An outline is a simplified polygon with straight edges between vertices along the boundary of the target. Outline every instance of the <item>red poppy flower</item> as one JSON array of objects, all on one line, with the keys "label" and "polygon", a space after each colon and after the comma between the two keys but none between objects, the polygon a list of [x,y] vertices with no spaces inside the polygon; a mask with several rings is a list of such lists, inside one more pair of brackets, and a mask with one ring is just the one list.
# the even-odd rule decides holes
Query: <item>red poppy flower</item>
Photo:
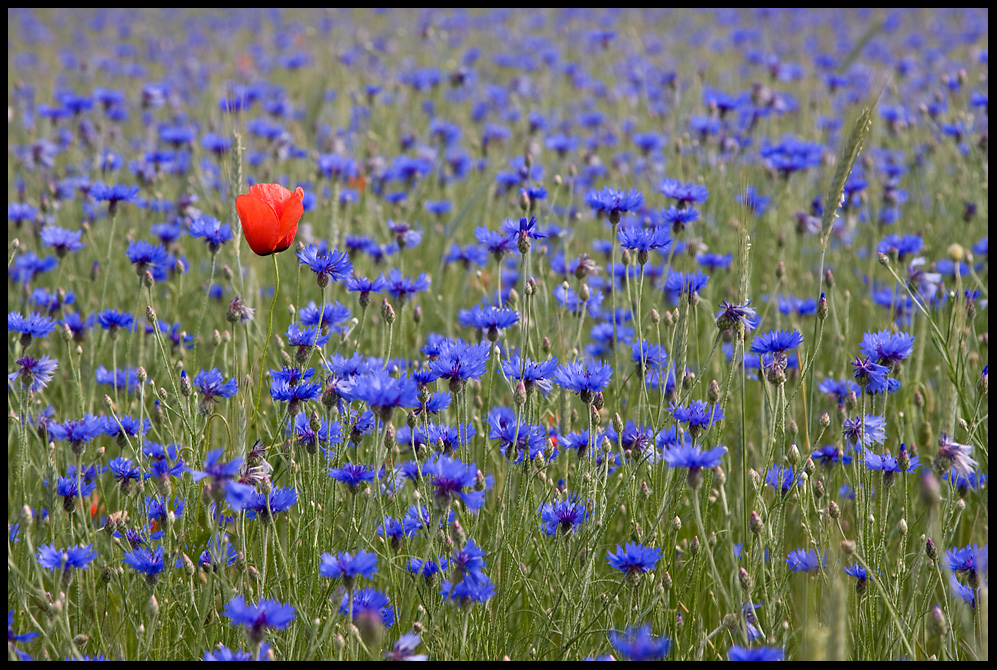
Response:
[{"label": "red poppy flower", "polygon": [[251,248],[257,255],[264,256],[283,251],[291,245],[295,237],[299,221],[303,213],[303,189],[299,187],[293,192],[278,184],[257,184],[250,187],[248,194],[238,195],[236,204],[238,213],[246,240]]}]

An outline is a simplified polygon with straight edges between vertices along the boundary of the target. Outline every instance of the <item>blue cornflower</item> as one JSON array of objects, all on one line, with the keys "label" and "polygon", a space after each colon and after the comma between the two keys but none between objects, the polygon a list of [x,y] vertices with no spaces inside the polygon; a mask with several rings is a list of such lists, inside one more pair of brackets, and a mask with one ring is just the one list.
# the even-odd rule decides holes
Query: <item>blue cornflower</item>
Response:
[{"label": "blue cornflower", "polygon": [[591,360],[584,363],[575,361],[559,366],[554,376],[554,381],[563,388],[573,391],[587,404],[591,404],[596,393],[600,393],[607,386],[611,379],[613,371],[612,365]]},{"label": "blue cornflower", "polygon": [[297,347],[296,358],[297,362],[302,364],[306,361],[313,346],[321,348],[327,344],[332,334],[328,332],[323,333],[318,325],[306,326],[301,322],[296,322],[291,323],[286,333],[287,340],[289,345]]},{"label": "blue cornflower", "polygon": [[448,568],[449,562],[445,556],[440,556],[437,560],[429,559],[424,561],[418,558],[414,558],[410,559],[406,566],[407,570],[417,575],[421,575],[428,581],[432,580],[436,575],[444,571]]},{"label": "blue cornflower", "polygon": [[288,627],[295,617],[295,608],[288,604],[284,604],[274,599],[264,599],[254,605],[248,604],[242,596],[237,595],[228,602],[223,611],[223,615],[230,619],[234,625],[245,627],[248,638],[254,644],[262,643],[266,629],[282,630]]},{"label": "blue cornflower", "polygon": [[23,221],[32,221],[38,216],[38,209],[26,203],[8,203],[8,221],[15,223],[19,228]]},{"label": "blue cornflower", "polygon": [[636,190],[617,190],[606,185],[602,191],[589,191],[585,197],[585,203],[598,214],[603,214],[607,216],[612,224],[618,224],[623,213],[636,211],[644,205],[644,199],[642,193]]},{"label": "blue cornflower", "polygon": [[951,550],[947,551],[942,562],[944,567],[955,572],[969,572],[971,580],[975,575],[988,574],[988,545],[984,545],[981,549],[977,544],[972,544],[961,549],[953,546]]},{"label": "blue cornflower", "polygon": [[864,584],[867,580],[868,576],[866,568],[860,564],[853,564],[844,568],[844,572],[858,580],[859,585],[864,586]]},{"label": "blue cornflower", "polygon": [[609,631],[608,638],[612,646],[617,652],[633,661],[644,661],[661,660],[667,655],[670,649],[670,640],[667,636],[653,637],[650,623],[637,628],[630,627],[621,632],[615,630]]},{"label": "blue cornflower", "polygon": [[350,319],[351,315],[350,309],[338,302],[332,303],[325,303],[324,305],[318,306],[311,300],[308,305],[300,309],[298,315],[302,323],[307,326],[317,326],[324,329],[341,324]]},{"label": "blue cornflower", "polygon": [[489,438],[500,440],[500,451],[505,457],[510,457],[510,453],[515,454],[515,463],[519,463],[528,456],[532,460],[542,453],[547,444],[547,433],[542,426],[517,423],[515,414],[510,407],[496,406],[489,411],[488,422],[491,429]]},{"label": "blue cornflower", "polygon": [[450,391],[455,393],[460,391],[468,380],[479,379],[485,373],[490,349],[490,343],[470,344],[459,338],[455,340],[448,339],[444,340],[435,359],[429,362],[429,368],[437,378],[449,380]]},{"label": "blue cornflower", "polygon": [[747,332],[753,330],[757,322],[757,314],[754,309],[749,307],[751,300],[743,305],[730,304],[725,299],[720,304],[721,310],[716,317],[716,323],[718,330],[725,332],[742,328]]},{"label": "blue cornflower", "polygon": [[970,605],[974,610],[976,607],[976,602],[977,590],[971,586],[960,583],[954,574],[949,576],[950,591],[955,597]]},{"label": "blue cornflower", "polygon": [[375,472],[374,468],[369,468],[361,464],[347,463],[341,468],[329,468],[328,473],[330,477],[349,486],[351,490],[355,490],[366,483],[374,480]]},{"label": "blue cornflower", "polygon": [[462,581],[455,583],[451,580],[444,580],[441,585],[440,594],[445,600],[449,600],[459,605],[466,610],[476,602],[484,603],[495,595],[495,587],[487,575],[482,574],[478,575],[468,575]]},{"label": "blue cornflower", "polygon": [[211,570],[221,567],[233,565],[238,559],[238,552],[236,548],[230,540],[228,534],[224,533],[220,535],[213,535],[209,540],[206,549],[200,553],[197,562],[198,566],[204,569]]},{"label": "blue cornflower", "polygon": [[[817,301],[813,298],[802,299],[795,296],[779,294],[775,297],[780,313],[788,315],[795,314],[802,316],[807,316],[815,314],[817,309]],[[765,300],[769,299],[766,295]]]},{"label": "blue cornflower", "polygon": [[843,453],[837,446],[831,445],[824,445],[824,446],[812,452],[811,457],[815,462],[820,462],[821,465],[826,466],[838,463],[846,465],[852,463],[852,457]]},{"label": "blue cornflower", "polygon": [[246,518],[250,520],[259,517],[261,523],[268,524],[273,516],[287,510],[297,503],[297,493],[293,487],[282,487],[276,486],[267,494],[256,492],[249,500],[245,508],[247,512]]},{"label": "blue cornflower", "polygon": [[157,497],[145,497],[145,501],[146,513],[149,521],[154,522],[160,527],[166,526],[171,516],[175,519],[182,518],[185,508],[185,500],[178,498],[173,501],[172,509],[170,508],[169,499]]},{"label": "blue cornflower", "polygon": [[703,429],[725,418],[723,410],[718,404],[710,408],[703,400],[694,400],[687,406],[673,405],[669,410],[676,421],[689,424],[689,431],[695,439]]},{"label": "blue cornflower", "polygon": [[555,373],[558,366],[556,357],[543,361],[536,362],[529,359],[522,360],[518,354],[513,354],[501,360],[502,370],[506,376],[523,382],[528,396],[539,389],[544,396],[549,395],[553,387],[551,380]]},{"label": "blue cornflower", "polygon": [[518,222],[511,219],[505,220],[501,226],[501,230],[509,236],[516,242],[518,250],[522,253],[526,253],[530,248],[530,239],[543,239],[548,237],[547,233],[540,231],[537,227],[537,222],[536,217],[531,216],[528,220],[526,217],[520,217]]},{"label": "blue cornflower", "polygon": [[279,371],[271,370],[271,396],[276,400],[289,403],[288,411],[292,416],[296,416],[300,410],[301,401],[320,399],[323,391],[322,384],[308,381],[314,374],[314,370],[309,369],[302,372],[295,368],[285,367]]},{"label": "blue cornflower", "polygon": [[499,231],[491,231],[483,227],[478,227],[475,232],[476,238],[478,242],[486,251],[490,252],[496,261],[500,261],[505,254],[512,251],[518,252],[518,245],[516,239],[510,237],[503,232]]},{"label": "blue cornflower", "polygon": [[665,229],[670,226],[673,232],[677,234],[681,233],[689,224],[699,220],[699,211],[693,208],[682,208],[672,205],[661,211],[661,227]]},{"label": "blue cornflower", "polygon": [[117,209],[118,203],[123,202],[134,202],[139,192],[139,187],[119,184],[110,187],[102,182],[96,182],[90,186],[89,192],[89,196],[95,200],[108,202],[108,212],[113,215]]},{"label": "blue cornflower", "polygon": [[791,331],[771,331],[757,335],[753,340],[750,349],[752,353],[762,354],[773,353],[781,353],[785,351],[798,348],[803,342],[803,335],[798,331],[795,330]]},{"label": "blue cornflower", "polygon": [[549,536],[553,536],[560,532],[563,536],[572,533],[577,526],[588,521],[589,512],[586,503],[578,498],[578,494],[573,493],[566,499],[552,503],[548,502],[541,505],[537,512],[542,522],[544,532]]},{"label": "blue cornflower", "polygon": [[347,590],[352,591],[358,576],[371,579],[378,570],[377,565],[378,555],[359,549],[355,555],[344,552],[333,555],[329,553],[323,553],[320,558],[319,574],[330,579],[343,579],[343,584]]},{"label": "blue cornflower", "polygon": [[684,209],[694,203],[702,203],[706,201],[708,197],[708,191],[705,186],[697,184],[686,184],[674,179],[664,179],[659,186],[659,191],[667,197],[678,201],[680,209]]},{"label": "blue cornflower", "polygon": [[82,419],[74,420],[67,420],[62,423],[50,423],[48,427],[50,436],[55,440],[66,440],[75,454],[81,454],[85,448],[86,444],[103,432],[103,427],[101,419],[91,414],[87,414]]},{"label": "blue cornflower", "polygon": [[884,416],[866,415],[864,419],[860,416],[847,419],[843,422],[842,429],[843,436],[848,444],[853,447],[860,444],[864,447],[868,447],[873,444],[882,444],[886,439],[886,421]]},{"label": "blue cornflower", "polygon": [[237,393],[238,387],[235,379],[231,378],[226,382],[220,370],[213,368],[209,370],[202,370],[195,376],[193,384],[201,395],[200,402],[204,412],[209,413],[213,404],[219,398],[231,398]]},{"label": "blue cornflower", "polygon": [[60,323],[68,327],[72,335],[74,341],[78,343],[85,340],[86,332],[92,325],[89,320],[85,320],[77,313],[73,312],[65,314],[64,318]]},{"label": "blue cornflower", "polygon": [[33,313],[27,317],[22,316],[19,312],[8,312],[8,332],[17,332],[21,334],[20,341],[22,347],[27,347],[31,342],[33,338],[45,338],[55,330],[55,323],[51,318],[37,313]]},{"label": "blue cornflower", "polygon": [[941,462],[944,467],[954,467],[958,473],[967,476],[974,471],[978,463],[970,455],[973,449],[972,445],[957,443],[943,431],[939,438],[939,450],[935,462]]},{"label": "blue cornflower", "polygon": [[354,378],[354,387],[343,395],[350,400],[358,400],[367,404],[370,409],[385,421],[389,420],[394,408],[414,408],[420,406],[417,385],[411,377],[404,375],[394,379],[385,369],[376,369],[372,373]]},{"label": "blue cornflower", "polygon": [[668,249],[672,243],[672,239],[668,234],[667,228],[661,227],[645,227],[637,225],[622,225],[617,232],[617,239],[623,248],[637,251],[637,260],[642,266],[648,262],[648,251],[655,250],[662,252]]},{"label": "blue cornflower", "polygon": [[615,569],[620,570],[631,584],[636,584],[642,575],[654,570],[661,555],[661,550],[651,547],[647,547],[638,543],[627,543],[624,549],[618,544],[615,555],[612,551],[607,553],[608,564]]},{"label": "blue cornflower", "polygon": [[[798,549],[790,552],[787,556],[786,561],[790,569],[795,572],[817,572],[822,566],[822,560],[814,549]],[[827,555],[825,551],[824,561],[826,561]]]},{"label": "blue cornflower", "polygon": [[736,645],[732,645],[728,652],[728,661],[753,661],[757,662],[772,661],[782,661],[785,657],[785,651],[777,647],[765,647],[747,648]]},{"label": "blue cornflower", "polygon": [[452,202],[445,200],[441,201],[424,201],[424,209],[428,212],[438,216],[449,213],[452,209]]},{"label": "blue cornflower", "polygon": [[164,551],[163,546],[153,550],[141,546],[136,548],[132,551],[124,554],[123,562],[127,564],[139,572],[144,574],[146,582],[153,587],[158,581],[160,574],[164,568]]},{"label": "blue cornflower", "polygon": [[371,292],[378,293],[384,291],[387,286],[387,281],[382,275],[371,281],[365,277],[359,277],[351,275],[346,278],[345,282],[348,292],[360,292],[359,303],[362,309],[366,309],[370,302],[369,295]]},{"label": "blue cornflower", "polygon": [[923,246],[923,241],[921,237],[917,235],[905,235],[889,234],[881,240],[877,246],[877,252],[887,255],[892,253],[896,253],[898,261],[904,261],[907,257],[915,254],[920,251]]},{"label": "blue cornflower", "polygon": [[792,487],[800,481],[801,477],[801,473],[795,473],[791,467],[785,468],[773,464],[766,474],[765,479],[766,484],[785,495],[789,492]]},{"label": "blue cornflower", "polygon": [[428,291],[431,282],[429,277],[425,273],[421,273],[416,279],[403,277],[400,270],[396,268],[392,268],[386,281],[385,290],[388,294],[397,299],[402,303],[415,297],[420,292]]},{"label": "blue cornflower", "polygon": [[456,263],[460,263],[464,266],[465,270],[469,270],[472,265],[482,266],[486,264],[488,259],[486,250],[476,244],[470,244],[462,248],[456,244],[452,244],[449,250],[443,259],[444,264]]},{"label": "blue cornflower", "polygon": [[499,331],[509,328],[520,320],[516,309],[503,308],[487,305],[477,305],[468,310],[461,310],[459,317],[460,325],[472,327],[485,331],[489,340],[494,342],[498,339]]},{"label": "blue cornflower", "polygon": [[273,657],[270,646],[267,642],[262,642],[255,657],[251,653],[241,649],[237,650],[233,650],[222,644],[218,644],[215,648],[204,653],[203,660],[207,662],[213,661],[218,662],[232,662],[265,661]]},{"label": "blue cornflower", "polygon": [[38,360],[31,356],[24,356],[16,360],[19,369],[8,375],[8,380],[12,383],[20,376],[22,385],[28,388],[30,392],[35,393],[46,387],[47,383],[51,380],[58,365],[58,361],[46,355],[41,356]]},{"label": "blue cornflower", "polygon": [[142,277],[148,270],[156,281],[162,281],[166,279],[171,265],[171,259],[166,249],[161,245],[154,245],[142,240],[131,241],[125,255],[134,266],[138,276]]},{"label": "blue cornflower", "polygon": [[221,246],[232,239],[232,232],[229,224],[223,224],[217,219],[210,217],[200,217],[189,224],[189,232],[193,237],[202,238],[207,244],[211,254],[216,254]]},{"label": "blue cornflower", "polygon": [[475,490],[477,482],[477,469],[474,463],[468,465],[455,458],[437,455],[433,460],[426,462],[423,466],[423,476],[429,483],[432,488],[434,506],[439,510],[446,510],[455,500],[460,499],[469,512],[477,513],[484,503],[485,491]]},{"label": "blue cornflower", "polygon": [[894,390],[890,382],[896,381],[888,378],[889,368],[875,363],[867,356],[864,360],[857,356],[852,363],[854,377],[859,386],[863,387],[870,395]]},{"label": "blue cornflower", "polygon": [[31,641],[40,634],[37,632],[31,632],[20,634],[16,633],[13,628],[14,618],[14,614],[13,610],[8,610],[8,651],[14,653],[19,661],[29,661],[34,660],[29,654],[16,647],[14,643]]},{"label": "blue cornflower", "polygon": [[313,418],[317,418],[314,412],[311,418],[302,412],[295,415],[293,430],[297,439],[297,443],[303,446],[308,453],[315,453],[321,445],[324,453],[331,456],[333,452],[327,452],[326,447],[331,443],[341,443],[343,439],[342,429],[338,421],[331,424],[319,418],[319,430],[314,430],[311,424]]},{"label": "blue cornflower", "polygon": [[689,443],[671,445],[665,448],[661,457],[668,463],[670,468],[689,468],[691,477],[693,472],[704,468],[711,469],[721,465],[723,455],[727,452],[726,447],[721,446],[705,451]]},{"label": "blue cornflower", "polygon": [[859,393],[861,389],[853,382],[843,379],[836,380],[828,378],[818,384],[818,390],[836,400],[839,406],[843,406],[850,393]]},{"label": "blue cornflower", "polygon": [[733,257],[731,253],[721,254],[707,252],[696,255],[696,262],[700,265],[708,269],[729,269],[733,261]]},{"label": "blue cornflower", "polygon": [[[224,455],[224,448],[217,448],[207,453],[203,470],[196,470],[186,467],[186,471],[194,481],[200,481],[206,478],[211,480],[206,488],[206,492],[211,492],[216,487],[220,487],[223,491],[228,485],[235,484],[245,489],[246,485],[233,481],[240,477],[244,458],[238,457],[228,462],[221,461]],[[236,492],[246,495],[253,492],[250,487],[249,491],[244,490]],[[243,505],[231,505],[241,509]]]},{"label": "blue cornflower", "polygon": [[345,615],[350,611],[350,603],[352,599],[352,609],[351,616],[352,621],[369,622],[378,621],[386,628],[393,626],[395,615],[394,609],[390,604],[390,598],[385,594],[371,587],[358,590],[351,597],[348,593],[343,595],[339,610],[340,614]]},{"label": "blue cornflower", "polygon": [[15,281],[27,284],[31,282],[39,274],[48,272],[54,269],[58,266],[58,259],[53,256],[48,256],[43,259],[33,252],[28,251],[20,255],[14,260],[12,265],[8,269],[8,277]]},{"label": "blue cornflower", "polygon": [[965,491],[971,490],[975,491],[981,489],[988,479],[987,475],[979,472],[971,472],[967,474],[960,473],[954,467],[942,474],[943,480],[951,482],[956,487],[960,490],[960,495],[965,495]]},{"label": "blue cornflower", "polygon": [[860,345],[860,349],[863,354],[873,359],[880,365],[890,367],[905,359],[912,353],[914,337],[903,332],[893,332],[884,330],[873,333],[866,333]]},{"label": "blue cornflower", "polygon": [[710,277],[697,270],[693,273],[682,273],[669,268],[667,276],[662,285],[664,292],[668,294],[673,303],[678,303],[684,295],[692,304],[707,284]]},{"label": "blue cornflower", "polygon": [[113,308],[99,312],[95,315],[97,323],[107,332],[112,339],[116,336],[118,329],[132,331],[134,326],[134,319],[131,313],[123,313]]},{"label": "blue cornflower", "polygon": [[346,253],[337,250],[323,251],[318,245],[312,244],[297,252],[300,263],[308,266],[317,276],[317,283],[320,288],[326,288],[330,280],[338,281],[351,273],[353,269],[353,265]]},{"label": "blue cornflower", "polygon": [[111,460],[108,464],[108,469],[114,478],[119,484],[123,493],[126,493],[130,487],[132,482],[138,482],[141,476],[140,468],[134,465],[131,459],[119,456]]},{"label": "blue cornflower", "polygon": [[67,253],[73,253],[86,247],[80,242],[83,232],[81,231],[73,231],[54,226],[48,226],[41,231],[40,236],[43,247],[54,247],[57,257],[61,258],[65,257]]},{"label": "blue cornflower", "polygon": [[38,549],[37,556],[38,563],[43,567],[54,572],[59,571],[66,574],[73,569],[86,569],[89,563],[98,557],[92,547],[92,543],[85,546],[79,545],[58,550],[54,545],[43,545]]},{"label": "blue cornflower", "polygon": [[[871,470],[883,471],[884,474],[901,472],[909,474],[915,472],[919,466],[919,456],[909,457],[907,467],[903,468],[899,462],[897,457],[894,457],[889,454],[878,455],[871,451],[865,452],[865,464]],[[902,451],[906,452],[905,447]]]},{"label": "blue cornflower", "polygon": [[414,632],[409,632],[399,638],[390,651],[386,650],[384,653],[385,660],[394,661],[428,661],[428,655],[414,653],[415,649],[421,642],[421,638],[419,634]]}]

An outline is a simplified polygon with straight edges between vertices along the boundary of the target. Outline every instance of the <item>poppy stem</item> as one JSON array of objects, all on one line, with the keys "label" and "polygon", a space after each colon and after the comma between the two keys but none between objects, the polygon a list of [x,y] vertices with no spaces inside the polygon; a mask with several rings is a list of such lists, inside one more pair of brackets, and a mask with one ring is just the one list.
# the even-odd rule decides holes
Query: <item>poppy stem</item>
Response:
[{"label": "poppy stem", "polygon": [[268,331],[260,364],[260,368],[258,377],[257,392],[253,417],[250,423],[251,426],[255,424],[259,409],[260,399],[263,393],[262,378],[269,344],[272,337],[273,315],[275,306],[279,292],[279,271],[276,254],[272,254],[275,276],[275,287],[269,313]]}]

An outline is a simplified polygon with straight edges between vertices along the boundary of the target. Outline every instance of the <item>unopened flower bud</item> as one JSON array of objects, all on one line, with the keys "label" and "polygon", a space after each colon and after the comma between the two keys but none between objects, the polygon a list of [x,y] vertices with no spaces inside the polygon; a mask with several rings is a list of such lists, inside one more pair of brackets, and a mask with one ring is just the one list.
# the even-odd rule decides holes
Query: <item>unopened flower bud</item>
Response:
[{"label": "unopened flower bud", "polygon": [[708,398],[709,404],[714,405],[719,401],[720,397],[720,389],[718,383],[714,378],[710,383],[708,390]]},{"label": "unopened flower bud", "polygon": [[897,528],[899,534],[903,537],[907,536],[908,531],[908,527],[907,523],[905,519],[901,518],[898,523]]},{"label": "unopened flower bud", "polygon": [[842,540],[841,544],[841,548],[842,554],[846,559],[850,558],[855,555],[856,547],[856,543],[851,540]]},{"label": "unopened flower bud", "polygon": [[155,311],[152,306],[147,306],[146,313],[146,319],[149,324],[154,325],[157,323],[157,315]]},{"label": "unopened flower bud", "polygon": [[797,446],[794,442],[790,447],[787,453],[786,459],[789,464],[794,467],[799,463],[801,456]]},{"label": "unopened flower bud", "polygon": [[824,412],[818,419],[818,425],[822,428],[826,429],[830,424],[830,417],[828,413]]},{"label": "unopened flower bud", "polygon": [[840,508],[835,501],[831,500],[828,506],[828,511],[830,518],[836,520],[840,518]]},{"label": "unopened flower bud", "polygon": [[384,319],[386,323],[390,325],[394,323],[395,319],[395,312],[393,308],[386,298],[382,303],[382,307],[381,312]]},{"label": "unopened flower bud", "polygon": [[933,541],[928,537],[925,542],[925,553],[927,558],[933,562],[937,561],[937,550],[935,545]]},{"label": "unopened flower bud", "polygon": [[517,405],[521,406],[525,404],[527,400],[527,393],[526,388],[523,381],[520,380],[517,384],[514,393],[514,400]]},{"label": "unopened flower bud", "polygon": [[828,316],[828,303],[824,293],[822,292],[817,304],[816,312],[819,319],[822,321]]},{"label": "unopened flower bud", "polygon": [[760,534],[764,528],[764,523],[760,515],[755,511],[752,512],[749,518],[749,528],[752,533],[756,535]]}]

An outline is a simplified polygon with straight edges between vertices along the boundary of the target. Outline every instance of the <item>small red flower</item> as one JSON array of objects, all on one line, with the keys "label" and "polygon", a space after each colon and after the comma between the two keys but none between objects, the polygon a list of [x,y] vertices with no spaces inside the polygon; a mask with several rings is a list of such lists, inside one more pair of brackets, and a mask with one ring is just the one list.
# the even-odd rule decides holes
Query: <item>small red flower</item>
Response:
[{"label": "small red flower", "polygon": [[290,247],[295,237],[299,221],[303,213],[303,189],[299,187],[293,192],[278,184],[257,184],[250,187],[248,194],[238,195],[236,205],[246,240],[251,248],[257,255],[264,256],[280,252]]}]

